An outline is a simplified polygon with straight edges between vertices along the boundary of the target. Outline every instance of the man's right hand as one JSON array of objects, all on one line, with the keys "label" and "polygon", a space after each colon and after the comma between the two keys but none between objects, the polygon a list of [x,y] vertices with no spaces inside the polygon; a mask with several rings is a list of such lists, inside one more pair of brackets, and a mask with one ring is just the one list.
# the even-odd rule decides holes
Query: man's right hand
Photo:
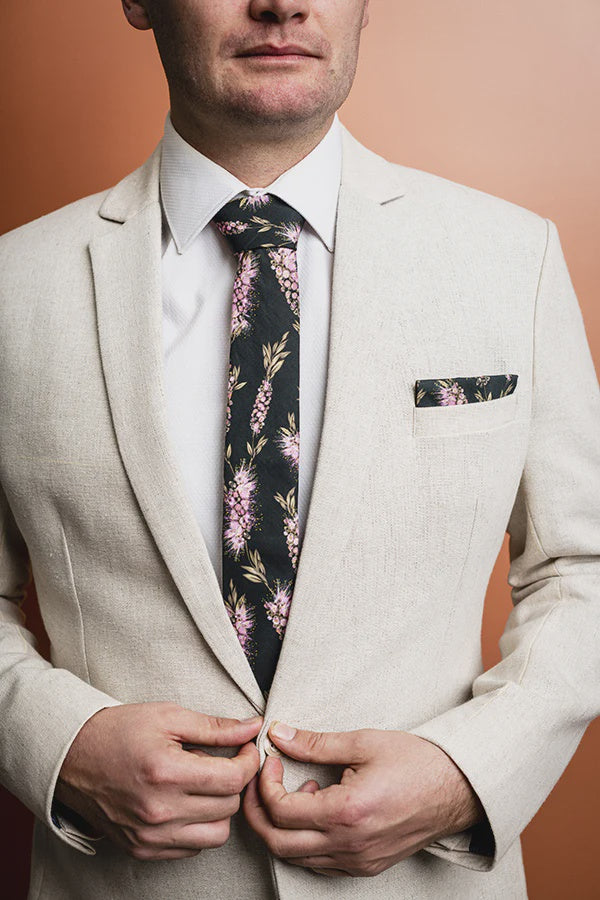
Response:
[{"label": "man's right hand", "polygon": [[[72,744],[60,770],[54,797],[83,817],[99,834],[107,836],[137,860],[172,859],[195,856],[201,849],[222,846],[229,838],[230,818],[240,807],[240,793],[259,769],[259,753],[252,741],[261,729],[262,717],[245,721],[207,716],[173,704],[160,702],[116,706],[100,710],[85,723]],[[182,744],[241,748],[233,758],[208,755],[199,749],[183,749]]]}]

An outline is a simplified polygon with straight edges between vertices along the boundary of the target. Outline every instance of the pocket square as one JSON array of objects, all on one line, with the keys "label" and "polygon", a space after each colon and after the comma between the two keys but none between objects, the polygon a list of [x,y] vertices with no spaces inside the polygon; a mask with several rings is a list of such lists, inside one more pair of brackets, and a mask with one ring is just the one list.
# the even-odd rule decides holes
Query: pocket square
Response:
[{"label": "pocket square", "polygon": [[415,385],[415,403],[416,407],[450,406],[494,400],[504,397],[514,392],[519,376],[515,374],[503,374],[499,375],[488,375],[416,380]]}]

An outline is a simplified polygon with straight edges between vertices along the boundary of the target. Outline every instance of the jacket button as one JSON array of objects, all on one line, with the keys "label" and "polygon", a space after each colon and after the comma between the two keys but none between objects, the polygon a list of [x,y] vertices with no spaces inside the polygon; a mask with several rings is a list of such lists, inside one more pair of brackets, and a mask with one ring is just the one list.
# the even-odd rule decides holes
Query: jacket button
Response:
[{"label": "jacket button", "polygon": [[273,743],[270,739],[267,733],[265,733],[264,740],[264,750],[267,756],[274,756],[281,757],[282,753]]}]

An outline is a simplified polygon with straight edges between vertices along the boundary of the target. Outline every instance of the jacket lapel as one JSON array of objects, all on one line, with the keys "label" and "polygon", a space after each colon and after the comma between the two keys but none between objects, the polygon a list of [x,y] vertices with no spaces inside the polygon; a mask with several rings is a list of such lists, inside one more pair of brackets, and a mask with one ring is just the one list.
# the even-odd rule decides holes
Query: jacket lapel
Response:
[{"label": "jacket lapel", "polygon": [[264,708],[263,698],[229,620],[207,548],[181,482],[178,467],[167,435],[166,410],[162,379],[161,218],[158,187],[160,145],[147,162],[113,189],[102,206],[99,214],[113,224],[90,244],[96,299],[101,356],[115,432],[123,463],[141,510],[159,550],[195,622],[217,658],[257,710]]},{"label": "jacket lapel", "polygon": [[[405,307],[406,328],[402,341],[408,361],[417,336],[419,318],[411,307],[410,273],[403,274],[399,265],[392,280],[385,254],[391,243],[385,237],[387,230],[394,227],[390,209],[406,195],[410,171],[391,165],[362,146],[344,129],[342,179],[339,198],[336,232],[327,384],[322,431],[313,487],[290,612],[279,662],[269,697],[269,706],[277,719],[300,684],[307,684],[307,668],[310,664],[310,637],[326,618],[327,588],[332,571],[346,544],[360,506],[360,499],[367,477],[370,448],[385,401],[378,376],[392,352],[389,322],[391,297],[399,294]],[[398,357],[397,332],[393,356]],[[403,285],[402,277],[410,279]]]}]

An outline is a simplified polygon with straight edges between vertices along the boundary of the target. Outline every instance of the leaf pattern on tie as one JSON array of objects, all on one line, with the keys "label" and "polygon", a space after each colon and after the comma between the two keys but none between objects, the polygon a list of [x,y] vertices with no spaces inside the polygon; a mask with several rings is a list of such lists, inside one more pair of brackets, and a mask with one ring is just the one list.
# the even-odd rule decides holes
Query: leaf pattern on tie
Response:
[{"label": "leaf pattern on tie", "polygon": [[250,659],[254,657],[256,653],[256,647],[253,640],[253,633],[255,626],[255,613],[247,604],[244,593],[238,598],[237,589],[230,579],[228,596],[225,600],[225,605],[231,622],[236,632],[239,641],[246,656]]},{"label": "leaf pattern on tie", "polygon": [[231,418],[231,407],[233,392],[242,388],[246,385],[247,382],[239,382],[240,371],[240,367],[229,364],[228,387],[228,396],[226,412],[226,432],[229,430]]},{"label": "leaf pattern on tie", "polygon": [[279,638],[282,640],[287,622],[292,596],[293,584],[289,581],[283,581],[276,579],[272,587],[268,580],[265,567],[262,561],[258,550],[248,550],[249,565],[241,566],[245,571],[244,577],[252,582],[264,584],[269,593],[268,597],[263,599],[263,604],[267,617],[272,624]]},{"label": "leaf pattern on tie", "polygon": [[272,344],[262,345],[263,363],[265,370],[265,377],[259,387],[253,407],[250,420],[250,427],[254,435],[258,435],[263,427],[272,397],[272,380],[283,364],[285,359],[290,354],[284,349],[290,332],[286,332],[279,341]]}]

